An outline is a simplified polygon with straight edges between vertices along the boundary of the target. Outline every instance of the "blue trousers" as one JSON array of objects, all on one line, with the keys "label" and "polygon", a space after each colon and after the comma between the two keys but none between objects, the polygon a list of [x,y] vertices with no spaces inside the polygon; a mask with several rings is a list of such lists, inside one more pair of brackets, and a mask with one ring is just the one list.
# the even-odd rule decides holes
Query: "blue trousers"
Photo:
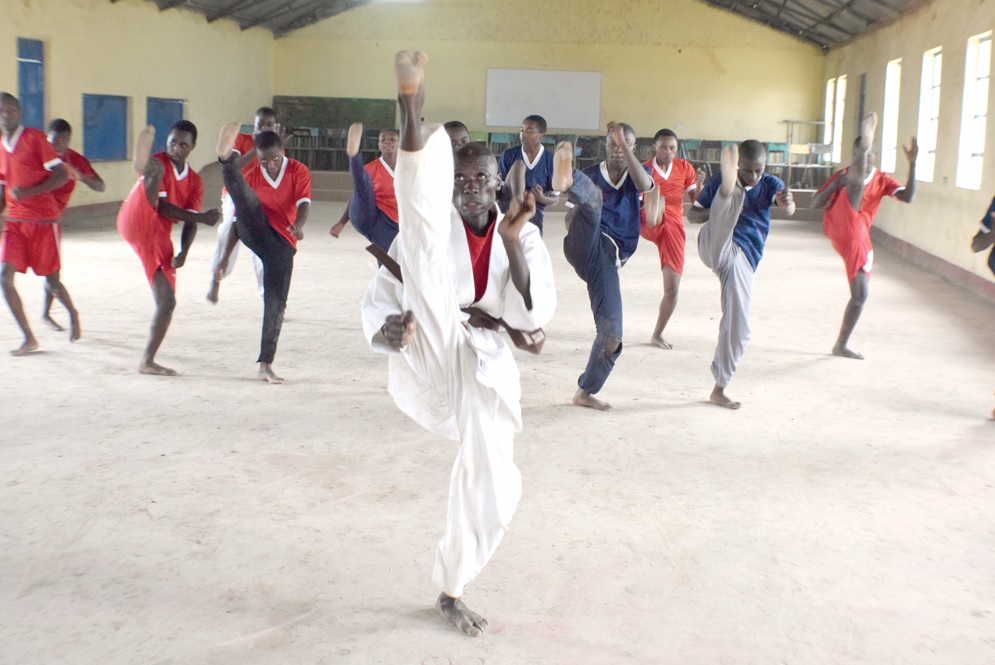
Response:
[{"label": "blue trousers", "polygon": [[349,166],[354,185],[354,191],[349,203],[349,219],[357,230],[372,243],[387,251],[398,233],[398,225],[396,220],[392,220],[377,207],[372,179],[364,167],[360,153],[350,158]]},{"label": "blue trousers", "polygon": [[602,232],[600,225],[602,202],[602,191],[582,172],[575,169],[573,173],[573,185],[567,193],[568,199],[574,206],[568,214],[569,226],[564,242],[564,253],[567,260],[587,286],[596,328],[596,335],[585,370],[578,380],[579,387],[590,394],[595,394],[601,390],[622,351],[623,316],[618,267],[618,249],[614,241]]}]

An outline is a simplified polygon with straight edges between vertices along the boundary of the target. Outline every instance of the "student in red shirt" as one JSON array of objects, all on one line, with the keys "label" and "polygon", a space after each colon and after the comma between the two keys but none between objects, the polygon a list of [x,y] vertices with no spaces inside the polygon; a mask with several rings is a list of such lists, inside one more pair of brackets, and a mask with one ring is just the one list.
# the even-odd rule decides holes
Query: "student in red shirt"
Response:
[{"label": "student in red shirt", "polygon": [[40,130],[22,127],[20,100],[7,93],[0,93],[0,131],[3,137],[0,152],[0,208],[5,220],[0,238],[0,284],[9,307],[24,335],[21,347],[12,351],[12,355],[22,355],[37,350],[39,345],[29,326],[22,302],[14,286],[15,274],[32,268],[37,275],[46,277],[46,287],[68,310],[70,317],[70,341],[77,341],[81,334],[79,316],[59,276],[61,266],[59,250],[61,228],[58,222],[61,211],[52,192],[67,183],[67,170]]},{"label": "student in red shirt", "polygon": [[394,169],[396,165],[399,135],[395,129],[383,129],[379,132],[378,141],[379,157],[364,165],[362,161],[361,145],[363,130],[363,123],[353,123],[348,130],[346,153],[349,157],[350,172],[354,185],[354,191],[344,215],[329,232],[334,237],[338,237],[347,222],[351,221],[356,229],[372,243],[387,251],[398,232],[398,207],[394,192]]},{"label": "student in red shirt", "polygon": [[[72,134],[71,125],[63,118],[52,119],[48,126],[48,139],[56,153],[66,167],[69,178],[65,184],[52,192],[61,213],[67,206],[77,182],[81,182],[94,191],[101,192],[105,191],[105,183],[93,168],[90,162],[83,155],[69,148]],[[51,317],[50,311],[54,298],[51,292],[45,288],[42,321],[54,330],[63,332],[64,328]]]},{"label": "student in red shirt", "polygon": [[[148,126],[142,130],[136,140],[133,167],[141,176],[123,203],[117,218],[117,226],[120,233],[130,244],[142,262],[156,305],[149,338],[138,369],[139,373],[175,377],[175,370],[156,364],[155,356],[168,330],[175,307],[176,270],[184,265],[190,247],[196,234],[196,224],[203,223],[213,227],[220,219],[222,214],[215,208],[201,214],[203,183],[187,162],[188,155],[196,145],[197,129],[191,121],[181,120],[174,124],[167,139],[165,152],[150,155],[155,133],[154,127]],[[175,255],[171,237],[172,225],[179,221],[184,222],[180,252]]]},{"label": "student in red shirt", "polygon": [[274,373],[272,366],[281,329],[290,285],[297,242],[303,238],[303,228],[307,221],[311,202],[310,173],[302,163],[284,156],[282,140],[275,132],[267,131],[257,134],[254,140],[257,163],[243,171],[238,168],[233,150],[238,128],[237,123],[228,123],[220,132],[217,150],[226,188],[234,203],[236,213],[234,230],[219,264],[219,270],[224,270],[234,245],[240,240],[261,259],[263,266],[264,296],[264,311],[259,362],[259,378],[270,383],[281,384],[284,380]]}]

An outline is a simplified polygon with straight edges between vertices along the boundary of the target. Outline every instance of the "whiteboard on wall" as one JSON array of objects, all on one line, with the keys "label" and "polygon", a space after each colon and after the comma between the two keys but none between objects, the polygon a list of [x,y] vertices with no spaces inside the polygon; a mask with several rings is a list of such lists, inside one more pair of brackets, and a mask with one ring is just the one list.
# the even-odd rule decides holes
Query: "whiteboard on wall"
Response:
[{"label": "whiteboard on wall", "polygon": [[518,126],[527,115],[537,114],[543,116],[550,128],[600,130],[601,72],[503,69],[488,69],[486,92],[486,126]]}]

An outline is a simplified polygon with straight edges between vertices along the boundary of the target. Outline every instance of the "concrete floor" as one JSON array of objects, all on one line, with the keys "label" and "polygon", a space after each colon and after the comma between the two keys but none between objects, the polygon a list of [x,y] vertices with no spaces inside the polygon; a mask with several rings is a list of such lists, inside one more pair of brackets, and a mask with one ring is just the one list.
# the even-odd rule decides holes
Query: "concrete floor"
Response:
[{"label": "concrete floor", "polygon": [[[434,614],[430,567],[444,521],[447,480],[455,448],[424,433],[397,411],[386,392],[386,360],[366,349],[357,309],[374,266],[354,231],[335,241],[325,233],[343,204],[318,202],[301,245],[276,366],[288,383],[273,387],[254,380],[261,306],[244,256],[214,307],[204,301],[214,232],[204,228],[179,276],[178,309],[158,360],[181,371],[179,378],[145,377],[135,372],[151,314],[152,300],[139,263],[108,217],[102,227],[66,230],[63,278],[82,312],[84,339],[74,345],[37,324],[44,351],[25,358],[0,357],[6,389],[0,403],[0,664],[239,664],[711,664],[835,663],[987,665],[995,661],[995,530],[992,519],[995,462],[993,306],[879,249],[870,301],[852,343],[868,360],[842,360],[828,356],[848,294],[843,267],[816,223],[776,222],[754,287],[753,338],[728,393],[745,404],[733,413],[706,404],[719,311],[717,281],[696,258],[693,227],[680,304],[667,335],[676,348],[663,352],[647,345],[661,289],[656,253],[647,243],[623,270],[626,348],[602,395],[617,408],[607,415],[568,405],[594,333],[585,290],[562,257],[562,213],[549,216],[546,238],[557,269],[560,304],[541,357],[520,354],[525,424],[516,449],[525,493],[511,530],[491,563],[467,591],[466,601],[491,620],[489,634],[476,640],[461,636]],[[42,280],[21,275],[17,286],[36,322],[41,300]],[[0,349],[20,344],[13,320],[0,316]]]}]

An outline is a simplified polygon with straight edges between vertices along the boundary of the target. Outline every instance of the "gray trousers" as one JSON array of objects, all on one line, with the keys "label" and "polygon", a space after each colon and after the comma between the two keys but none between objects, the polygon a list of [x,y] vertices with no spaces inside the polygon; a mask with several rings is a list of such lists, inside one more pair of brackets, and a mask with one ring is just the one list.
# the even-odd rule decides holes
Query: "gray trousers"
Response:
[{"label": "gray trousers", "polygon": [[717,386],[724,389],[732,378],[750,335],[749,318],[754,270],[746,255],[733,241],[733,232],[743,206],[745,191],[739,183],[729,197],[723,197],[717,192],[709,210],[709,219],[704,225],[698,237],[698,247],[699,255],[705,265],[713,271],[720,280],[722,315],[719,328],[719,336],[711,368]]}]

